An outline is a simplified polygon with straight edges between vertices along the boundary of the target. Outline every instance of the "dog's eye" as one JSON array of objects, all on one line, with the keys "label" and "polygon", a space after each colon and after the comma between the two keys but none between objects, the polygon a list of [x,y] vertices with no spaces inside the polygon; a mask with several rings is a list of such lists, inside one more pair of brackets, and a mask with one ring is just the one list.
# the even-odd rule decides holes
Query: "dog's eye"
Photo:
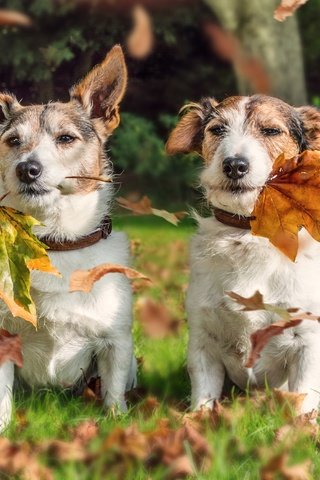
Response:
[{"label": "dog's eye", "polygon": [[11,136],[13,137],[9,137],[6,141],[7,145],[11,147],[19,146],[21,145],[21,141],[19,137],[15,136]]},{"label": "dog's eye", "polygon": [[71,143],[75,140],[75,136],[74,138],[73,136],[66,134],[56,137],[58,138],[56,139],[58,143],[65,144]]},{"label": "dog's eye", "polygon": [[222,136],[226,131],[226,127],[223,125],[218,125],[210,128],[209,130],[213,135],[218,136]]},{"label": "dog's eye", "polygon": [[267,128],[261,128],[261,131],[263,135],[268,136],[276,136],[281,134],[283,132],[278,128],[269,128],[265,127]]}]

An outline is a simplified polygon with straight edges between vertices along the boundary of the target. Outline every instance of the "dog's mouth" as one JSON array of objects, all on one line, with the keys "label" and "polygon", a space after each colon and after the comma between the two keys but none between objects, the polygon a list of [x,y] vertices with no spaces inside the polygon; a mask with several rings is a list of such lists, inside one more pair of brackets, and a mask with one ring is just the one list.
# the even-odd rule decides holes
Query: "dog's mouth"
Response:
[{"label": "dog's mouth", "polygon": [[42,186],[30,185],[24,185],[19,188],[19,194],[22,195],[32,197],[38,197],[43,196],[50,193],[52,191]]},{"label": "dog's mouth", "polygon": [[227,192],[232,193],[236,195],[244,194],[246,193],[255,191],[261,187],[256,186],[252,186],[244,185],[236,182],[228,184],[222,187],[221,186],[221,190]]}]

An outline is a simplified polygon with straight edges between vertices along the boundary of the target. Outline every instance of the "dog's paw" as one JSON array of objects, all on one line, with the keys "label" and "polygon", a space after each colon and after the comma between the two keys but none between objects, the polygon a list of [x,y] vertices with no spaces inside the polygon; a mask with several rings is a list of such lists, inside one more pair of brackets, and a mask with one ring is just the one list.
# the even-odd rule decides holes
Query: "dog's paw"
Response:
[{"label": "dog's paw", "polygon": [[107,396],[104,402],[104,406],[109,410],[115,415],[120,415],[125,413],[129,410],[128,409],[126,402],[124,398],[116,400],[113,398],[108,398],[108,396]]},{"label": "dog's paw", "polygon": [[209,409],[211,410],[213,406],[215,399],[211,397],[211,398],[210,398],[207,397],[196,400],[193,404],[193,410],[195,411],[200,410],[204,408]]}]

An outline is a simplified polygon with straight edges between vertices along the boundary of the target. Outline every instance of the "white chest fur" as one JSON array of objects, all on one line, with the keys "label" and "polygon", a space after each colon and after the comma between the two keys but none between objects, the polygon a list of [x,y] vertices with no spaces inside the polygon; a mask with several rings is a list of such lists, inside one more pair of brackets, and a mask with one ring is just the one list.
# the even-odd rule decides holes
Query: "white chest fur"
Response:
[{"label": "white chest fur", "polygon": [[[203,388],[199,386],[210,373],[206,372],[201,381],[195,372],[199,371],[199,361],[203,361],[214,372],[212,365],[216,362],[220,366],[215,373],[217,379],[225,369],[234,382],[245,389],[248,379],[248,373],[244,367],[250,346],[250,333],[274,321],[273,315],[263,311],[239,313],[239,307],[225,294],[230,290],[249,298],[257,289],[263,294],[265,302],[294,307],[320,314],[320,298],[318,286],[320,282],[320,245],[308,237],[305,232],[300,235],[302,248],[295,263],[291,262],[264,239],[252,236],[249,232],[224,226],[212,218],[200,220],[200,228],[191,245],[191,278],[187,298],[188,319],[190,328],[189,367],[193,384],[193,395],[195,403],[203,402],[207,395],[199,392]],[[320,327],[318,323],[307,321],[295,329],[290,329],[286,333],[274,338],[264,350],[260,360],[256,363],[254,371],[257,382],[262,386],[267,382],[272,386],[281,386],[288,378],[288,362],[303,345],[320,344]],[[320,362],[317,373],[320,381]]]},{"label": "white chest fur", "polygon": [[39,326],[37,331],[31,326],[20,320],[6,319],[5,327],[20,334],[23,345],[24,365],[20,373],[28,383],[35,384],[59,383],[65,385],[74,384],[88,367],[97,350],[110,346],[123,332],[127,333],[131,327],[131,289],[128,281],[122,274],[111,274],[104,277],[96,283],[90,293],[69,292],[70,274],[77,269],[89,269],[101,263],[116,263],[127,266],[129,262],[128,241],[123,233],[113,233],[109,238],[87,248],[66,252],[50,252],[52,262],[62,274],[61,278],[38,272],[32,272],[32,295],[36,304]]}]

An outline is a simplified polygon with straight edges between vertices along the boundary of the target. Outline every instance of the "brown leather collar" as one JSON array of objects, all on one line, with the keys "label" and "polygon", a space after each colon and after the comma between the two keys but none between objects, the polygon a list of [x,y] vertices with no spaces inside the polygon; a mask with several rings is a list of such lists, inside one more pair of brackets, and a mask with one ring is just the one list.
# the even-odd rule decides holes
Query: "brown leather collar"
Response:
[{"label": "brown leather collar", "polygon": [[72,241],[65,240],[63,241],[58,241],[52,240],[49,236],[39,237],[40,241],[47,245],[48,249],[51,251],[67,251],[81,249],[95,244],[102,239],[106,239],[112,232],[112,221],[110,217],[106,216],[101,223],[101,225],[93,232],[79,239]]},{"label": "brown leather collar", "polygon": [[229,226],[237,228],[250,230],[251,228],[250,221],[255,217],[248,217],[242,216],[225,211],[218,208],[214,208],[213,211],[215,218],[220,222]]}]

